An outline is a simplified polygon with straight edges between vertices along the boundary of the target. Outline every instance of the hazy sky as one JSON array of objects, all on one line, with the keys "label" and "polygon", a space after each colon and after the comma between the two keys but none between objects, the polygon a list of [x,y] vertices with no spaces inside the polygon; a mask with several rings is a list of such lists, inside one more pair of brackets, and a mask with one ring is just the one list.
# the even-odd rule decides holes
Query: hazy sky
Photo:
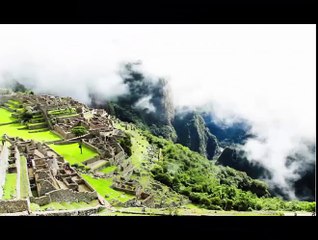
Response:
[{"label": "hazy sky", "polygon": [[316,115],[315,104],[316,90],[316,25],[310,25],[0,25],[0,82],[9,76],[26,77],[35,81],[37,90],[49,90],[61,94],[68,94],[88,102],[87,87],[95,88],[110,98],[126,91],[118,75],[118,67],[121,62],[128,61],[142,60],[144,70],[150,75],[166,77],[170,83],[176,105],[196,106],[206,104],[212,106],[218,118],[229,122],[238,117],[246,118],[252,123],[254,132],[262,139],[247,142],[245,148],[250,152],[250,156],[268,166],[275,174],[275,182],[284,185],[286,177],[292,175],[293,169],[289,169],[284,165],[286,155],[299,147],[303,149],[301,142],[305,139],[314,140]]}]

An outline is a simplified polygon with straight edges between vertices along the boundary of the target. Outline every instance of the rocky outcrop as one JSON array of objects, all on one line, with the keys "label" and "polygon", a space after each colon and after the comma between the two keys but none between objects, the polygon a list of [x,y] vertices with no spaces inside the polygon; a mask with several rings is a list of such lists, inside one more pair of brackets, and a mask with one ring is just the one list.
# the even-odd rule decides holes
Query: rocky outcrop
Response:
[{"label": "rocky outcrop", "polygon": [[173,125],[176,131],[177,135],[177,142],[188,147],[192,150],[198,152],[209,159],[213,159],[214,156],[219,153],[219,148],[217,138],[210,132],[208,128],[206,128],[205,123],[202,117],[198,113],[194,112],[188,112],[183,114],[178,114],[173,121]]},{"label": "rocky outcrop", "polygon": [[271,178],[271,173],[261,165],[258,162],[248,161],[243,150],[239,150],[234,148],[225,148],[217,160],[217,164],[218,163],[224,166],[228,166],[237,170],[245,172],[251,177],[254,178],[260,178],[262,177]]}]

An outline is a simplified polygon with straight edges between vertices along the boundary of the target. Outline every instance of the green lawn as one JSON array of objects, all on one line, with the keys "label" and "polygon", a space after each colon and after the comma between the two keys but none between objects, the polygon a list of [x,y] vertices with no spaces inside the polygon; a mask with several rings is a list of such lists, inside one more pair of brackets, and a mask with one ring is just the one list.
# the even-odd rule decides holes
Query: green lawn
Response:
[{"label": "green lawn", "polygon": [[8,136],[13,137],[20,137],[26,140],[31,140],[31,139],[42,142],[51,141],[56,141],[62,139],[50,131],[41,132],[33,133],[29,133],[29,130],[27,129],[20,130],[17,128],[21,128],[25,126],[24,125],[18,124],[11,124],[9,125],[0,126],[0,136],[2,136],[5,132]]},{"label": "green lawn", "polygon": [[69,162],[71,165],[74,164],[80,164],[84,161],[89,159],[99,154],[88,148],[84,145],[82,146],[83,154],[81,154],[78,143],[73,143],[71,144],[61,145],[57,145],[51,144],[50,147],[62,156],[63,156],[65,160]]},{"label": "green lawn", "polygon": [[123,192],[115,190],[110,187],[112,184],[112,179],[102,179],[94,178],[90,175],[82,174],[82,176],[98,193],[108,201],[116,200],[124,203],[125,202],[129,200],[134,198],[134,195],[127,194]]},{"label": "green lawn", "polygon": [[11,174],[6,174],[6,178],[4,188],[3,195],[3,199],[6,200],[14,199],[16,196],[16,188],[17,174],[15,173],[9,173]]},{"label": "green lawn", "polygon": [[118,167],[114,166],[108,166],[110,167],[103,168],[100,172],[106,173],[104,174],[110,173],[114,171],[116,171],[114,170]]},{"label": "green lawn", "polygon": [[19,101],[11,99],[9,99],[8,102],[16,104],[21,104]]},{"label": "green lawn", "polygon": [[30,206],[31,210],[34,211],[56,210],[67,210],[80,209],[84,208],[95,207],[99,205],[99,204],[98,200],[94,200],[89,203],[83,202],[60,202],[62,203],[57,202],[53,202],[46,205],[40,206],[34,203],[31,203]]},{"label": "green lawn", "polygon": [[25,157],[23,156],[21,156],[20,159],[20,197],[23,199],[27,198],[29,195],[29,182],[27,170],[27,162]]},{"label": "green lawn", "polygon": [[0,108],[0,123],[8,123],[13,121],[15,120],[17,120],[10,115],[13,114],[9,111],[3,108]]}]

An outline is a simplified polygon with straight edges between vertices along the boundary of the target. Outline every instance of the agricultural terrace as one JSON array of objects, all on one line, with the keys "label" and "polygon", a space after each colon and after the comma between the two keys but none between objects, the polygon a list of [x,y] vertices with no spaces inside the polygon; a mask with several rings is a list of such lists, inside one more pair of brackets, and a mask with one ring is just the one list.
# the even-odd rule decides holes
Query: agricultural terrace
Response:
[{"label": "agricultural terrace", "polygon": [[[18,137],[22,138],[26,140],[30,140],[33,139],[33,140],[41,142],[54,141],[60,140],[61,138],[52,132],[48,130],[49,131],[37,132],[33,132],[27,129],[20,129],[25,127],[26,126],[19,123],[14,123],[12,124],[0,126],[0,135],[1,137],[4,133],[11,137]],[[14,121],[15,119],[11,117],[11,112],[5,109],[1,108],[0,109],[0,124],[2,123],[6,123]]]},{"label": "agricultural terrace", "polygon": [[11,116],[11,112],[3,108],[0,108],[0,124],[3,123],[9,123],[15,121],[16,119]]},{"label": "agricultural terrace", "polygon": [[29,182],[27,166],[27,161],[25,157],[23,156],[21,156],[20,159],[20,198],[24,199],[28,197],[29,195]]},{"label": "agricultural terrace", "polygon": [[112,183],[112,179],[110,178],[104,179],[106,178],[95,178],[91,176],[86,174],[82,174],[82,176],[97,192],[109,202],[111,203],[115,201],[119,201],[119,202],[123,203],[134,198],[136,196],[119,191],[115,190],[111,188]]},{"label": "agricultural terrace", "polygon": [[7,200],[14,199],[16,196],[16,190],[17,174],[15,173],[7,173],[6,176],[5,184],[4,186],[3,197],[1,197],[5,200]]},{"label": "agricultural terrace", "polygon": [[84,145],[82,145],[82,155],[78,144],[79,143],[71,143],[73,144],[54,145],[55,144],[48,145],[59,154],[64,157],[64,159],[70,163],[71,165],[76,164],[82,165],[82,162],[98,155],[98,153],[90,149]]}]

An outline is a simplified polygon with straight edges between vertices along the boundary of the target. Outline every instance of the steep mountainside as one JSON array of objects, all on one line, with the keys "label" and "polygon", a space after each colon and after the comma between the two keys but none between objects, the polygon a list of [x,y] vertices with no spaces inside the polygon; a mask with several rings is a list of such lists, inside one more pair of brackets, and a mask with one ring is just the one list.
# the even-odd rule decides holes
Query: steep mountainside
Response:
[{"label": "steep mountainside", "polygon": [[109,113],[114,115],[123,121],[135,123],[140,127],[148,130],[158,136],[162,136],[173,141],[176,141],[176,134],[174,129],[171,124],[171,122],[174,116],[174,107],[171,98],[171,93],[166,80],[162,79],[151,79],[138,70],[139,63],[130,63],[125,65],[124,65],[121,71],[121,75],[123,82],[127,87],[129,93],[119,96],[116,100],[110,101],[101,100],[102,98],[94,93],[91,93],[91,103],[92,107],[98,107],[106,109]]},{"label": "steep mountainside", "polygon": [[195,111],[190,111],[185,114],[176,114],[171,95],[171,91],[166,80],[162,79],[151,79],[143,74],[138,68],[139,63],[130,63],[123,66],[121,71],[121,75],[123,82],[127,87],[128,93],[120,96],[115,100],[109,101],[101,100],[102,98],[93,93],[91,95],[91,106],[106,109],[110,114],[114,115],[123,121],[134,123],[139,127],[143,129],[148,130],[153,134],[182,144],[210,159],[219,153],[217,138],[206,128],[204,119]]},{"label": "steep mountainside", "polygon": [[219,150],[217,138],[210,132],[208,128],[206,128],[205,123],[202,117],[198,113],[194,112],[187,112],[187,113],[176,115],[175,120],[174,118],[173,125],[177,134],[177,142],[183,145],[188,147],[192,150],[197,152],[201,154],[211,160],[215,155],[219,153]]},{"label": "steep mountainside", "polygon": [[[270,171],[265,168],[259,163],[255,161],[248,161],[245,152],[241,149],[234,146],[225,148],[217,160],[217,163],[224,166],[228,166],[237,170],[245,172],[253,178],[262,179],[271,179],[272,175]],[[297,162],[302,161],[301,167],[296,169],[299,179],[290,179],[290,183],[294,188],[296,197],[300,199],[312,201],[315,199],[315,167],[313,163],[308,163],[300,156],[289,156],[288,159],[287,164],[291,164]],[[269,189],[272,195],[277,195],[282,197],[286,199],[290,198],[277,186],[273,185]],[[313,157],[315,151],[313,149]]]},{"label": "steep mountainside", "polygon": [[252,162],[248,161],[243,150],[241,150],[233,148],[225,148],[222,153],[217,160],[217,164],[218,163],[224,166],[228,166],[235,169],[246,172],[248,175],[254,178],[271,178],[271,173],[261,165],[259,163],[255,162],[251,163]]}]

